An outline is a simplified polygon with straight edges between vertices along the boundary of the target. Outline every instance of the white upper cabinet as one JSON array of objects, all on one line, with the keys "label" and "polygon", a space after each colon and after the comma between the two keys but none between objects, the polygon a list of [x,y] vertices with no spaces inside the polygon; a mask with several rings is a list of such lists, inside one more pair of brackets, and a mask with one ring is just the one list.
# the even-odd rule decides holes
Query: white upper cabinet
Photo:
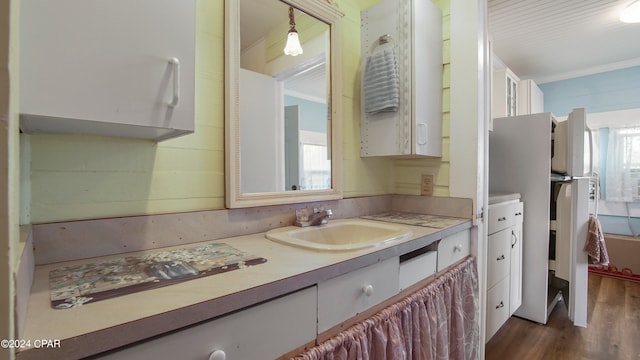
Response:
[{"label": "white upper cabinet", "polygon": [[20,93],[21,130],[28,133],[69,133],[114,136],[161,140],[193,132],[194,124],[195,0],[111,0],[107,1],[87,0],[23,0],[21,4],[21,36]]},{"label": "white upper cabinet", "polygon": [[519,78],[508,68],[493,69],[492,88],[492,106],[491,110],[492,114],[492,118],[495,118],[519,115],[518,108],[518,86]]},{"label": "white upper cabinet", "polygon": [[384,0],[361,13],[362,90],[361,95],[361,156],[434,157],[442,157],[442,12],[431,1],[413,0]]},{"label": "white upper cabinet", "polygon": [[533,80],[528,79],[526,80],[521,80],[518,84],[518,115],[522,115],[540,113],[544,112],[544,95],[542,91]]}]

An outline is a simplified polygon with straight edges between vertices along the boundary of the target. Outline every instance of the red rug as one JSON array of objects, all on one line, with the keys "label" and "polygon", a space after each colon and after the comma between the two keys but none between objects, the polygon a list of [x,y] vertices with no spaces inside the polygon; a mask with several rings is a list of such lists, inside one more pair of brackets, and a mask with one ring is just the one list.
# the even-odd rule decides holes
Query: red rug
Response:
[{"label": "red rug", "polygon": [[599,275],[608,276],[625,280],[640,282],[640,274],[635,274],[628,268],[624,268],[620,270],[614,266],[589,266],[588,271],[591,273]]}]

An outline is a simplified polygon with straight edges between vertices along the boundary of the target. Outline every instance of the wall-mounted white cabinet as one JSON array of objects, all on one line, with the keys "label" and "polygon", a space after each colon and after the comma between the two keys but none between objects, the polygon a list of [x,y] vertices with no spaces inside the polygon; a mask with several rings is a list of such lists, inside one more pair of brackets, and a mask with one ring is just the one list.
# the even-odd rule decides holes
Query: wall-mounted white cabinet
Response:
[{"label": "wall-mounted white cabinet", "polygon": [[20,95],[21,131],[29,133],[70,133],[128,137],[161,140],[194,132],[195,0],[141,0],[132,2],[124,0],[97,1],[91,0],[24,0],[21,4],[21,34]]},{"label": "wall-mounted white cabinet", "polygon": [[528,79],[522,80],[518,83],[518,115],[522,115],[540,113],[544,112],[544,95],[542,91],[533,80]]},{"label": "wall-mounted white cabinet", "polygon": [[493,69],[492,86],[492,98],[491,117],[495,118],[511,116],[515,116],[519,114],[518,109],[518,86],[519,78],[508,68]]},{"label": "wall-mounted white cabinet", "polygon": [[487,266],[486,338],[487,342],[520,306],[522,302],[522,237],[523,203],[515,200],[489,205],[489,212]]},{"label": "wall-mounted white cabinet", "polygon": [[[442,157],[442,14],[438,7],[430,1],[414,0],[384,0],[361,12],[361,43],[363,83],[361,101],[361,157],[384,156],[407,157]],[[367,77],[367,63],[383,51],[389,51],[395,56],[397,68],[397,93],[393,90],[370,96],[364,90],[370,78]],[[378,112],[367,111],[365,103],[376,96],[385,100],[397,96],[398,100],[396,109]],[[389,79],[377,79],[382,86],[376,86],[376,90],[394,88],[388,84]]]}]

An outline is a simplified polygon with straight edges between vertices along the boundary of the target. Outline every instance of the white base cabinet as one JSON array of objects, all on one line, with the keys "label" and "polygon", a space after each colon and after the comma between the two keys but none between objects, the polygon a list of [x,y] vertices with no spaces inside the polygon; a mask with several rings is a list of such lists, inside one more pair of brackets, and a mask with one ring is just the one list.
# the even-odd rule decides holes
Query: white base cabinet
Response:
[{"label": "white base cabinet", "polygon": [[20,93],[21,131],[28,133],[64,133],[127,137],[162,140],[194,131],[195,0],[112,0],[106,1],[84,0],[21,0]]},{"label": "white base cabinet", "polygon": [[314,286],[226,315],[164,335],[95,357],[102,360],[165,359],[211,359],[215,360],[234,359],[274,359],[312,342],[321,334],[365,311],[395,296],[402,290],[469,256],[470,230],[464,230],[425,247],[401,256],[395,256],[359,269],[321,282]]},{"label": "white base cabinet", "polygon": [[[113,352],[98,358],[104,360],[111,359],[115,360],[164,359],[199,360],[208,359],[273,359],[314,340],[316,336],[316,308],[317,294],[316,287],[311,287],[232,314],[228,315],[167,335]],[[219,357],[212,357],[216,351]]]},{"label": "white base cabinet", "polygon": [[491,338],[508,319],[520,306],[522,302],[522,236],[523,202],[513,200],[502,203],[489,205],[489,230],[487,254],[487,286],[486,321],[486,341],[488,342]]}]

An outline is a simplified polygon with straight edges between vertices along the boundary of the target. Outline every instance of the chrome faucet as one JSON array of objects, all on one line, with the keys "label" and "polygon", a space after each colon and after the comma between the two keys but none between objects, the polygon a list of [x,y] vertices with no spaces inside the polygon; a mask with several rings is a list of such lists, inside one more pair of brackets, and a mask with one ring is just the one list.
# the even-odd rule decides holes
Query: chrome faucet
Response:
[{"label": "chrome faucet", "polygon": [[309,216],[309,221],[310,225],[314,226],[318,225],[327,224],[328,222],[329,217],[333,215],[331,209],[326,209],[328,210],[324,210],[316,212],[315,212]]},{"label": "chrome faucet", "polygon": [[328,223],[328,219],[333,215],[330,209],[325,210],[322,206],[321,208],[314,208],[312,212],[308,208],[296,210],[296,220],[294,221],[294,225],[302,227],[311,226],[316,226]]}]

